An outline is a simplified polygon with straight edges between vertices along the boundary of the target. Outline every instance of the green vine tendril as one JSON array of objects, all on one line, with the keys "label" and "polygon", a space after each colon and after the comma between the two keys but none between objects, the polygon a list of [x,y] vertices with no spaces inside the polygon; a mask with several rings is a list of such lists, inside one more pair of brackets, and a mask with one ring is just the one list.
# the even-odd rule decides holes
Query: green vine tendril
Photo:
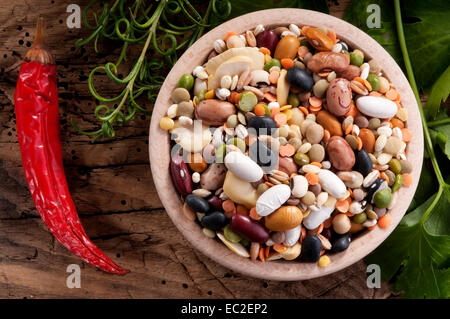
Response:
[{"label": "green vine tendril", "polygon": [[[203,8],[206,1],[170,0],[160,0],[156,1],[146,0],[117,0],[113,1],[101,0],[92,0],[83,10],[83,25],[92,32],[86,38],[77,40],[76,45],[80,47],[92,42],[95,52],[99,53],[99,44],[102,39],[121,43],[121,50],[116,62],[108,62],[104,65],[95,67],[90,73],[88,79],[88,85],[90,93],[100,104],[94,110],[95,117],[102,123],[97,131],[88,132],[81,129],[71,120],[72,125],[79,133],[94,137],[92,141],[115,136],[115,127],[122,126],[127,122],[134,119],[136,113],[151,114],[151,110],[140,105],[136,100],[141,97],[146,97],[150,102],[154,102],[161,87],[167,73],[176,62],[179,55],[203,35],[206,30],[212,28],[231,13],[231,5],[229,0],[210,0],[203,15],[199,7]],[[107,76],[110,81],[124,87],[120,93],[113,97],[104,97],[95,88],[95,76],[100,73]],[[118,75],[118,68],[122,61],[127,61],[127,52],[133,45],[142,45],[142,50],[127,76],[123,77]]]}]

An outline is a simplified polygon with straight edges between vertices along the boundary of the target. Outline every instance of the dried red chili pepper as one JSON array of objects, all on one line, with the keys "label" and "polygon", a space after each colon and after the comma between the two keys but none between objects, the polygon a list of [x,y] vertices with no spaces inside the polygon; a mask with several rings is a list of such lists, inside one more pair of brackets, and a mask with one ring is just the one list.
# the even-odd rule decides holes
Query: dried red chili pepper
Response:
[{"label": "dried red chili pepper", "polygon": [[44,30],[45,26],[43,18],[39,18],[37,26],[34,44],[27,53],[21,67],[15,93],[15,108],[18,136],[24,170],[31,194],[37,209],[48,228],[58,241],[73,253],[88,263],[106,272],[117,274],[124,274],[129,271],[117,265],[112,261],[90,241],[83,228],[70,195],[64,172],[59,131],[58,92],[57,91],[56,68],[53,57],[46,48],[44,42]]}]

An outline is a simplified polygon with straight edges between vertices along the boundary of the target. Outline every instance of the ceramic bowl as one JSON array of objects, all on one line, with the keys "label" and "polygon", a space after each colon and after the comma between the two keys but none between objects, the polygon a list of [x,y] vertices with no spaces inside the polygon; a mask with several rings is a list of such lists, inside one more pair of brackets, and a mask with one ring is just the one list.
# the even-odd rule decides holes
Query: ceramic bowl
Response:
[{"label": "ceramic bowl", "polygon": [[[249,276],[272,280],[305,280],[334,273],[364,258],[385,240],[401,220],[413,197],[419,180],[423,156],[423,133],[417,104],[407,79],[392,57],[374,40],[364,32],[344,21],[332,16],[308,10],[296,9],[270,9],[247,14],[228,21],[211,30],[190,47],[181,57],[166,78],[155,103],[150,127],[149,150],[153,180],[160,198],[168,214],[178,229],[193,246],[211,259],[232,270]],[[159,123],[171,104],[170,95],[181,75],[185,73],[191,73],[194,67],[203,64],[213,47],[213,42],[217,39],[223,39],[230,30],[241,33],[247,30],[253,30],[259,23],[268,26],[285,26],[291,23],[301,25],[320,26],[333,29],[339,37],[353,48],[359,48],[370,58],[377,58],[386,77],[394,84],[397,91],[401,94],[402,104],[408,110],[409,116],[407,126],[415,135],[408,145],[407,156],[413,167],[413,183],[407,188],[401,188],[397,202],[390,212],[392,223],[387,229],[376,228],[365,232],[355,238],[346,251],[330,256],[332,262],[326,268],[321,268],[315,263],[306,263],[298,261],[290,261],[254,262],[247,258],[240,257],[232,252],[219,240],[205,236],[199,224],[185,217],[182,212],[182,203],[178,194],[172,183],[169,169],[170,157],[170,137],[167,131],[160,130]]]}]

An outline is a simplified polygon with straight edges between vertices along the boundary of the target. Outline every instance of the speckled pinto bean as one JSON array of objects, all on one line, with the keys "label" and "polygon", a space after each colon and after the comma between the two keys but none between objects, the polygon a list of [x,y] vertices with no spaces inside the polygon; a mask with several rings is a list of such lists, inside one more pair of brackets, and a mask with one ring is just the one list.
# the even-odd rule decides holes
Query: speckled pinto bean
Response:
[{"label": "speckled pinto bean", "polygon": [[315,262],[318,267],[326,267],[331,261],[327,252],[339,254],[350,246],[352,237],[367,229],[388,227],[391,221],[390,210],[403,195],[399,188],[411,185],[411,172],[415,169],[408,159],[408,144],[414,137],[408,126],[408,113],[395,86],[385,75],[381,61],[366,59],[372,52],[364,52],[348,45],[332,30],[323,26],[290,25],[258,26],[250,30],[230,31],[224,38],[216,39],[207,60],[196,66],[187,66],[173,91],[165,116],[158,119],[160,128],[169,133],[176,148],[169,164],[174,186],[185,202],[179,216],[189,222],[200,222],[203,234],[214,240],[218,240],[234,253],[253,262],[269,262],[273,260]]},{"label": "speckled pinto bean", "polygon": [[345,115],[349,111],[352,100],[352,92],[350,88],[350,82],[343,78],[337,78],[330,82],[327,92],[327,105],[328,111],[334,115],[339,117]]}]

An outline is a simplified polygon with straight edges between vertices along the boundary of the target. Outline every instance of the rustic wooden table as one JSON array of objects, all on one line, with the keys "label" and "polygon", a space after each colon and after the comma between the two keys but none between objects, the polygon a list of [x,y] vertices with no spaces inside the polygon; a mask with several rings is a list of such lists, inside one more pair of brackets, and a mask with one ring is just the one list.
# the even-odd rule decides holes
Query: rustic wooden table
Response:
[{"label": "rustic wooden table", "polygon": [[[104,54],[95,54],[92,46],[80,49],[74,47],[75,40],[87,34],[86,29],[68,29],[66,8],[73,0],[17,0],[1,2],[0,8],[0,298],[318,298],[383,298],[391,296],[389,284],[383,283],[381,289],[368,289],[366,283],[366,265],[362,261],[338,273],[314,280],[298,282],[280,282],[259,280],[234,273],[207,258],[191,247],[176,229],[166,214],[153,185],[148,158],[148,116],[137,116],[136,121],[118,130],[115,140],[91,144],[87,137],[77,134],[69,123],[71,118],[84,129],[91,130],[98,126],[92,113],[96,103],[88,91],[87,77],[94,66],[115,60],[117,48],[103,48]],[[22,169],[15,125],[13,98],[16,79],[21,62],[33,39],[34,28],[38,15],[45,17],[48,25],[48,43],[58,63],[61,128],[65,168],[72,195],[88,235],[98,246],[122,266],[131,269],[131,273],[123,277],[108,275],[86,265],[55,241],[39,217],[29,193]],[[67,289],[67,267],[70,263],[81,266],[81,289]],[[341,17],[349,1],[332,1],[331,14]],[[107,96],[116,90],[100,77],[96,88]],[[89,1],[75,1],[83,8]]]}]

